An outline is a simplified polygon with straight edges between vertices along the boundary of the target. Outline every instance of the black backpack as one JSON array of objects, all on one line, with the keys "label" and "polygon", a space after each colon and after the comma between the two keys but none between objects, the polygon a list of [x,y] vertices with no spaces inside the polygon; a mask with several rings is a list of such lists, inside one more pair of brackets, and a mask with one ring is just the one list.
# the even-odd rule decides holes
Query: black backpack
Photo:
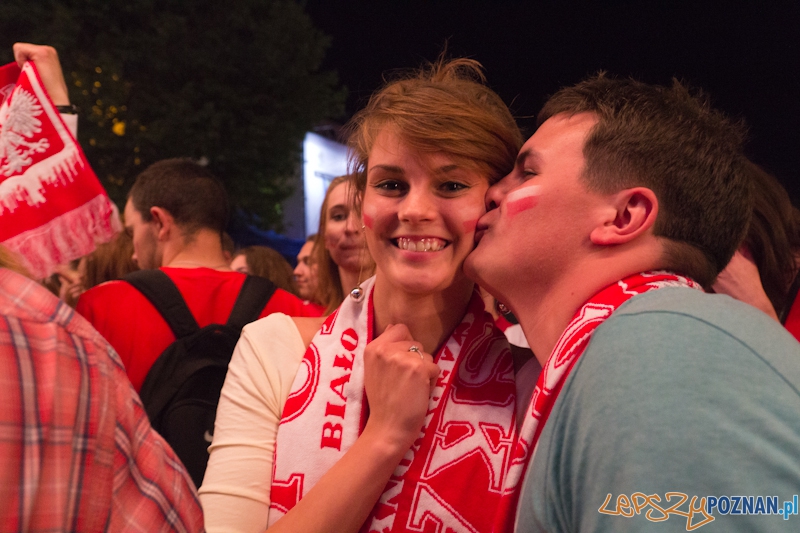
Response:
[{"label": "black backpack", "polygon": [[159,270],[142,270],[126,275],[124,279],[142,293],[155,307],[173,331],[176,340],[164,350],[148,372],[141,389],[140,396],[152,426],[168,442],[185,466],[197,487],[201,485],[209,455],[207,449],[213,434],[217,406],[231,356],[244,325],[257,319],[275,290],[274,284],[265,278],[248,275],[242,287],[226,324],[213,324],[200,328],[176,286],[166,274]]}]

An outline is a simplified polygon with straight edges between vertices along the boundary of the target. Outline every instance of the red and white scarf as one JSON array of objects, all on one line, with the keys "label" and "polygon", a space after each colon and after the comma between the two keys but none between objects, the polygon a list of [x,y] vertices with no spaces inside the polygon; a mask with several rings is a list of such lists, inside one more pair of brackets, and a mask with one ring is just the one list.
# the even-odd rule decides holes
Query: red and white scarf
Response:
[{"label": "red and white scarf", "polygon": [[[374,532],[436,531],[487,532],[491,530],[495,510],[499,502],[515,439],[515,390],[513,364],[507,342],[484,310],[483,300],[475,292],[462,321],[434,358],[442,372],[431,396],[427,418],[419,437],[399,464],[362,530]],[[359,303],[348,298],[326,322],[307,350],[285,407],[277,438],[269,520],[271,526],[295,505],[354,443],[365,426],[367,411],[363,382],[363,351],[373,336],[372,294],[373,278],[363,284],[367,298]]]},{"label": "red and white scarf", "polygon": [[539,377],[523,422],[515,449],[510,470],[506,477],[502,502],[497,517],[495,531],[505,533],[513,530],[517,504],[524,475],[533,458],[540,434],[547,420],[564,382],[580,356],[585,350],[595,330],[620,306],[634,296],[666,287],[687,287],[702,290],[700,285],[688,278],[664,271],[651,271],[630,276],[600,291],[580,308],[558,340]]},{"label": "red and white scarf", "polygon": [[106,242],[121,229],[116,209],[90,167],[82,151],[46,93],[33,63],[27,62],[22,70],[14,63],[0,68],[0,243],[19,254],[34,277],[43,278],[52,273],[56,266],[90,253],[98,242]]}]

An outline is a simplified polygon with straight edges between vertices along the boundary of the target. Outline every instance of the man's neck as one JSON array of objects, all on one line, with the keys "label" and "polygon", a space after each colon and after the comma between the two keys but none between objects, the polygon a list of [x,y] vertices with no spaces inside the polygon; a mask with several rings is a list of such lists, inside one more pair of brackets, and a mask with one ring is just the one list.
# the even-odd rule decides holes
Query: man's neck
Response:
[{"label": "man's neck", "polygon": [[617,257],[610,256],[591,261],[559,276],[555,283],[538,290],[536,284],[527,285],[527,291],[521,291],[506,303],[518,319],[538,361],[544,366],[554,347],[578,310],[592,297],[606,287],[630,275],[649,270],[656,270],[660,268],[658,256],[639,256]]},{"label": "man's neck", "polygon": [[[570,285],[560,284],[545,291],[529,292],[525,301],[515,306],[515,302],[507,304],[512,310],[519,322],[534,354],[539,363],[544,366],[556,343],[576,312],[596,291],[589,286],[577,286],[573,283]],[[563,286],[569,290],[562,290]]]},{"label": "man's neck", "polygon": [[219,234],[212,230],[206,229],[201,229],[189,238],[175,239],[165,244],[162,262],[162,266],[181,268],[208,268],[225,271],[230,270],[228,261],[226,259],[221,246],[221,240]]}]

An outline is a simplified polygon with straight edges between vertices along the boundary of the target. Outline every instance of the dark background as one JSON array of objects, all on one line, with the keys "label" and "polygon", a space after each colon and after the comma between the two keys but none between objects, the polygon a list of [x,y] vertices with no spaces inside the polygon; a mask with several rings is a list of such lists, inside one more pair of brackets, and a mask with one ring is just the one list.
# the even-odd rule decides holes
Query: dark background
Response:
[{"label": "dark background", "polygon": [[323,67],[336,70],[349,91],[346,113],[353,114],[381,83],[383,73],[396,69],[414,68],[438,55],[446,41],[450,55],[471,57],[484,64],[489,83],[509,105],[527,136],[532,133],[533,118],[549,94],[600,70],[653,83],[669,83],[674,76],[708,92],[714,105],[749,125],[748,155],[782,180],[796,205],[800,202],[800,0],[763,2],[611,1],[600,2],[499,0],[494,2],[471,0],[348,1],[310,0],[305,5],[315,24],[333,39]]}]

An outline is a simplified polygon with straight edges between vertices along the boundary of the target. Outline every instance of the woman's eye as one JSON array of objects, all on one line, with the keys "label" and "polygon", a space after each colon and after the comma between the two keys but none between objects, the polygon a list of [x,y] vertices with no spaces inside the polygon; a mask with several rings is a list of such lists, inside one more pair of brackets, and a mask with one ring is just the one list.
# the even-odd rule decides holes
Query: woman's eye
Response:
[{"label": "woman's eye", "polygon": [[456,192],[467,189],[469,187],[463,183],[450,181],[443,183],[440,187],[442,191],[449,192]]},{"label": "woman's eye", "polygon": [[378,190],[385,192],[402,192],[404,189],[404,185],[402,182],[394,180],[387,180],[378,183],[373,186]]}]

